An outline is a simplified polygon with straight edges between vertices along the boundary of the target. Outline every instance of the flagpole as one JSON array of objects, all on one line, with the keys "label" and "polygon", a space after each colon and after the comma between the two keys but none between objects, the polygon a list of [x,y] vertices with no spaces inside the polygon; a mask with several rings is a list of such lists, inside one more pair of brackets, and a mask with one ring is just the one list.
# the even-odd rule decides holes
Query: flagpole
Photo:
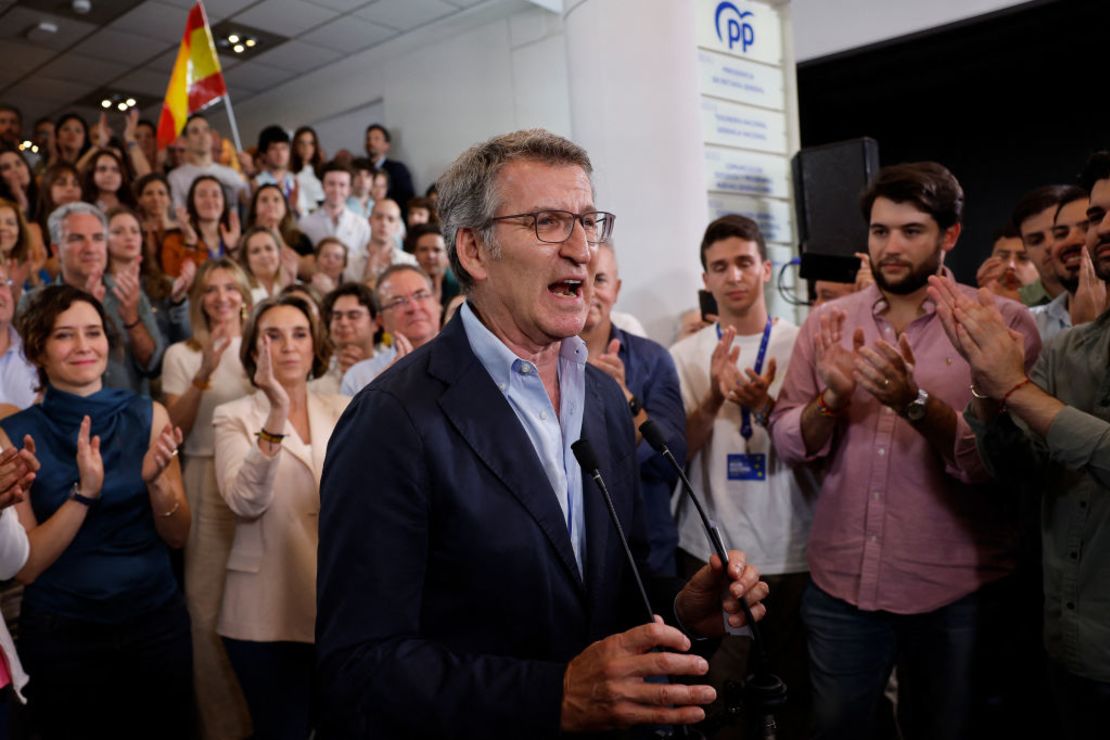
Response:
[{"label": "flagpole", "polygon": [[223,99],[228,118],[232,136],[236,151],[240,152],[244,151],[241,142],[240,136],[229,93],[224,92]]}]

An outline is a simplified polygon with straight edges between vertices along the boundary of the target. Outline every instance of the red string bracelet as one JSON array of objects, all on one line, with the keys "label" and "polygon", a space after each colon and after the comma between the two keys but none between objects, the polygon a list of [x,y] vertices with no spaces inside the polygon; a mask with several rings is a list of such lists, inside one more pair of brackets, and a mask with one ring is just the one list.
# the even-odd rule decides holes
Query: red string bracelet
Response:
[{"label": "red string bracelet", "polygon": [[1007,406],[1007,402],[1011,395],[1019,389],[1032,381],[1027,377],[1014,386],[1004,395],[1000,401],[1000,411],[1005,411]]}]

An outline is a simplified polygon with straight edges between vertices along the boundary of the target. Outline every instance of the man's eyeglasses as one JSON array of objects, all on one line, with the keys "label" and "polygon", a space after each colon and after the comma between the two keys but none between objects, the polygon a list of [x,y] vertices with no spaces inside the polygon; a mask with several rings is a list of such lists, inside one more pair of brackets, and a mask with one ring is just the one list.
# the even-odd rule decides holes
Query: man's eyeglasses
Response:
[{"label": "man's eyeglasses", "polygon": [[422,290],[414,293],[409,296],[397,296],[384,303],[381,307],[381,311],[386,311],[401,308],[407,308],[410,302],[416,303],[417,302],[423,303],[434,298],[434,294],[427,290]]},{"label": "man's eyeglasses", "polygon": [[616,215],[608,212],[593,211],[580,214],[559,210],[542,210],[533,212],[490,218],[491,222],[516,219],[530,219],[538,240],[547,243],[563,243],[572,235],[575,221],[582,226],[587,242],[591,244],[599,244],[607,241],[611,235]]}]

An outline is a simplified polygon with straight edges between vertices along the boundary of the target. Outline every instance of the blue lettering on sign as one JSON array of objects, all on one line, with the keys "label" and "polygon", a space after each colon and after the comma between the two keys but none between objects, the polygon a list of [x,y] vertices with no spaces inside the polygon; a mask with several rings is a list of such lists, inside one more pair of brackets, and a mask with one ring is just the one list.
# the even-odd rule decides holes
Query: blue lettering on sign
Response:
[{"label": "blue lettering on sign", "polygon": [[[731,2],[726,0],[718,4],[715,15],[716,34],[722,43],[726,43],[731,51],[736,44],[740,42],[742,52],[746,53],[748,49],[754,42],[755,33],[754,28],[748,19],[753,18],[753,11],[741,11]],[[724,26],[725,32],[722,31],[722,17],[726,22]]]}]

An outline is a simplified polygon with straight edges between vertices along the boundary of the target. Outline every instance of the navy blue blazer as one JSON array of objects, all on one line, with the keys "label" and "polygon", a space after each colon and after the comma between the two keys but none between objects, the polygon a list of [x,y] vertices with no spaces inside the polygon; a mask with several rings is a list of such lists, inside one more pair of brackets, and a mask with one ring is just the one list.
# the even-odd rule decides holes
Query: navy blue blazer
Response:
[{"label": "navy blue blazer", "polygon": [[[562,513],[534,449],[509,404],[472,351],[458,316],[433,341],[406,357],[353,399],[331,437],[322,479],[318,569],[317,678],[324,737],[450,738],[549,737],[558,734],[563,676],[567,662],[594,641],[644,622],[643,610],[599,491],[591,478],[584,481],[586,532],[585,577],[579,575]],[[647,554],[633,426],[626,402],[616,382],[587,365],[583,434],[594,446],[620,518],[641,564]],[[656,610],[670,621],[675,582],[657,583]]]}]

